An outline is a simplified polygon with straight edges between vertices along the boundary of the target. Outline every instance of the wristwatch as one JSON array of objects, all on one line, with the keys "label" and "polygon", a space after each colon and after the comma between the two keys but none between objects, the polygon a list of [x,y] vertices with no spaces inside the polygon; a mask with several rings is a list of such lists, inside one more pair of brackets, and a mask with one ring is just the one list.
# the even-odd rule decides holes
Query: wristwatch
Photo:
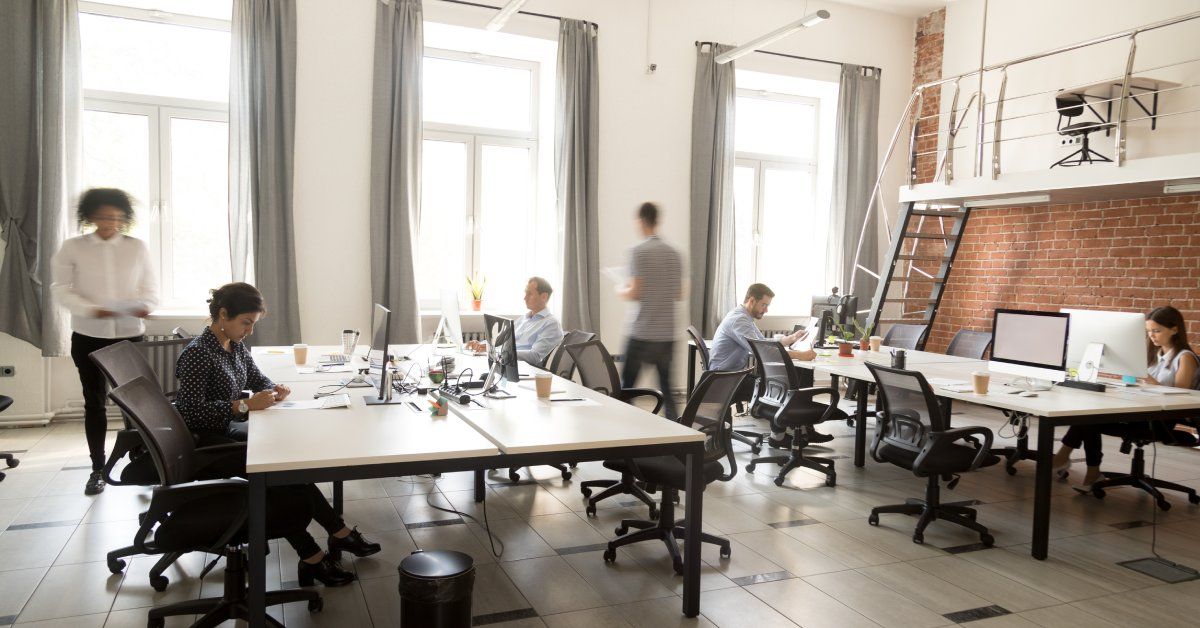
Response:
[{"label": "wristwatch", "polygon": [[246,415],[250,410],[249,406],[244,399],[238,400],[237,410],[239,414]]}]

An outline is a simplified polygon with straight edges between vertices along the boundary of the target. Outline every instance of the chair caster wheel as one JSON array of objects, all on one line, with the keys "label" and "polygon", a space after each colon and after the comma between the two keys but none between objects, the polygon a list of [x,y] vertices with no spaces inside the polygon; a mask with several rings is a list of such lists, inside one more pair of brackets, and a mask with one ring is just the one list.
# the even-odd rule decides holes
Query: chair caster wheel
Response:
[{"label": "chair caster wheel", "polygon": [[836,474],[830,474],[825,481],[825,485],[828,487],[834,487],[836,484]]},{"label": "chair caster wheel", "polygon": [[1195,505],[1196,504],[1200,504],[1200,494],[1191,494],[1188,498],[1190,503]]},{"label": "chair caster wheel", "polygon": [[585,513],[590,517],[596,517],[596,507],[590,504],[585,508]]},{"label": "chair caster wheel", "polygon": [[111,559],[106,563],[109,569],[112,574],[118,574],[122,572],[126,566],[126,561],[122,559]]},{"label": "chair caster wheel", "polygon": [[603,554],[603,558],[606,563],[614,563],[616,559],[616,550],[612,548],[607,548]]},{"label": "chair caster wheel", "polygon": [[677,560],[673,562],[673,566],[674,570],[677,575],[683,575],[684,571],[683,564],[682,560]]},{"label": "chair caster wheel", "polygon": [[511,482],[519,482],[521,479],[520,473],[517,471],[510,471],[508,475]]},{"label": "chair caster wheel", "polygon": [[980,535],[981,544],[989,548],[993,546],[995,540],[993,536],[985,533]]},{"label": "chair caster wheel", "polygon": [[165,618],[156,618],[152,617],[147,619],[147,626],[150,628],[163,628],[165,625]]},{"label": "chair caster wheel", "polygon": [[720,558],[730,558],[731,554],[731,547],[722,546],[720,549]]},{"label": "chair caster wheel", "polygon": [[879,518],[878,514],[873,513],[868,516],[868,524],[874,526],[879,526]]},{"label": "chair caster wheel", "polygon": [[749,473],[754,473],[755,468],[755,464],[751,463],[746,466],[746,472]]},{"label": "chair caster wheel", "polygon": [[581,492],[584,497],[590,497],[592,493],[591,489],[586,487],[582,487],[584,488],[581,488]]},{"label": "chair caster wheel", "polygon": [[169,584],[169,579],[165,576],[160,575],[156,576],[150,576],[150,583],[153,589],[158,592],[162,592],[166,590]]},{"label": "chair caster wheel", "polygon": [[750,452],[755,455],[758,455],[761,451],[761,446],[753,446],[750,448]]},{"label": "chair caster wheel", "polygon": [[923,533],[914,533],[912,539],[914,543],[919,544],[924,544],[924,538]]},{"label": "chair caster wheel", "polygon": [[1099,499],[1103,499],[1106,495],[1106,492],[1101,488],[1093,488],[1092,492],[1093,496]]},{"label": "chair caster wheel", "polygon": [[1011,476],[1015,476],[1017,472],[1016,468],[1012,466],[1006,466],[1006,470],[1007,474]]},{"label": "chair caster wheel", "polygon": [[323,611],[324,605],[323,598],[318,597],[318,598],[310,600],[307,605],[308,609],[310,613],[315,613]]},{"label": "chair caster wheel", "polygon": [[562,473],[561,471],[561,476],[564,481],[572,479],[572,475],[573,475],[571,471],[563,471]]},{"label": "chair caster wheel", "polygon": [[18,466],[20,462],[18,459],[12,458],[14,459],[8,459],[6,463],[8,468],[14,468]]},{"label": "chair caster wheel", "polygon": [[781,477],[776,477],[773,481],[776,486],[781,486],[784,484],[785,478]]},{"label": "chair caster wheel", "polygon": [[1158,499],[1157,504],[1160,510],[1165,511],[1170,510],[1171,506],[1170,502],[1169,502],[1164,499],[1159,501]]},{"label": "chair caster wheel", "polygon": [[622,536],[628,533],[628,528],[623,525],[618,527],[614,531],[615,535]]}]

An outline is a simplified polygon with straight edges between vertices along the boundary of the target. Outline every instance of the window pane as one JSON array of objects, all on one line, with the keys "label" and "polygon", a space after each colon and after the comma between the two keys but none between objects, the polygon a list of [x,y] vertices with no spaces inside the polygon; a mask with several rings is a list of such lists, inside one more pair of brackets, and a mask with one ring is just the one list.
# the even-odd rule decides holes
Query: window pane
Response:
[{"label": "window pane", "polygon": [[99,187],[115,187],[126,191],[135,198],[135,220],[129,234],[150,243],[150,157],[150,117],[144,115],[85,110],[82,117],[83,182],[84,188]]},{"label": "window pane", "polygon": [[178,14],[230,20],[232,11],[232,0],[91,0],[96,3],[155,10]]},{"label": "window pane", "polygon": [[469,145],[464,142],[424,140],[422,158],[422,189],[417,268],[417,286],[419,298],[437,300],[441,289],[456,289],[463,295],[467,270],[466,227],[469,181]]},{"label": "window pane", "polygon": [[763,177],[763,220],[760,229],[762,240],[759,265],[762,275],[761,280],[777,292],[772,308],[778,314],[799,313],[807,309],[811,294],[825,293],[823,248],[812,244],[809,237],[813,225],[812,174],[804,170],[766,167]]},{"label": "window pane", "polygon": [[740,296],[750,284],[755,283],[756,273],[753,262],[754,256],[754,208],[756,177],[755,168],[748,166],[736,166],[734,173],[735,230],[735,293]]},{"label": "window pane", "polygon": [[493,304],[491,309],[515,307],[517,312],[523,310],[522,299],[524,286],[530,276],[537,273],[530,266],[534,248],[555,246],[554,242],[536,242],[531,235],[533,231],[534,200],[530,149],[525,147],[484,145],[481,152],[481,231],[478,239],[481,250],[480,271],[487,275],[487,300]]},{"label": "window pane", "polygon": [[445,59],[425,56],[423,71],[423,115],[426,122],[451,124],[487,128],[530,131],[532,106],[531,95],[532,72],[524,69]]},{"label": "window pane", "polygon": [[230,32],[81,13],[80,20],[83,84],[85,89],[92,89],[223,102],[228,100],[228,76],[230,45]]},{"label": "window pane", "polygon": [[171,198],[167,204],[170,212],[173,291],[169,298],[177,304],[200,305],[206,300],[207,291],[229,282],[231,276],[228,241],[227,154],[228,129],[226,122],[180,118],[170,118]]},{"label": "window pane", "polygon": [[736,151],[810,159],[815,157],[815,107],[809,104],[738,96],[736,103],[736,124],[735,137]]}]

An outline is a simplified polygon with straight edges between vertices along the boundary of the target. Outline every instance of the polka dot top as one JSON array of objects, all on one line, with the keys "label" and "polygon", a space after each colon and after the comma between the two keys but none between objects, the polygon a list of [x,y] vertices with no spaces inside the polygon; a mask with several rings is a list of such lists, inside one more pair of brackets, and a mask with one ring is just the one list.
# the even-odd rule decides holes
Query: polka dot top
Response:
[{"label": "polka dot top", "polygon": [[181,353],[176,364],[176,376],[180,384],[175,399],[176,407],[191,430],[224,433],[235,416],[231,404],[245,390],[257,391],[273,389],[275,384],[261,373],[246,346],[240,342],[230,342],[230,351],[226,351],[210,329],[206,328],[203,333],[187,345]]}]

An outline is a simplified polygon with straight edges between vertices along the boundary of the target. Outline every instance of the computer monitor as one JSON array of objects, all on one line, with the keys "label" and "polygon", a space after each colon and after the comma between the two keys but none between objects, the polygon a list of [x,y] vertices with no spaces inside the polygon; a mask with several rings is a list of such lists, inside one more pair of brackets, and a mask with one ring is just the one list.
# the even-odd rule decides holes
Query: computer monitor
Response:
[{"label": "computer monitor", "polygon": [[441,347],[451,347],[461,350],[463,343],[463,337],[457,291],[444,289],[441,292],[441,316],[435,336],[435,343]]},{"label": "computer monitor", "polygon": [[1035,380],[1058,382],[1065,380],[1068,336],[1071,316],[1065,313],[1003,309],[996,309],[993,318],[993,346],[989,367],[991,371],[1021,376],[1029,380],[1024,384],[1031,389],[1049,389],[1047,384],[1038,384]]},{"label": "computer monitor", "polygon": [[849,324],[857,315],[857,308],[858,300],[856,295],[836,295],[836,288],[834,294],[828,295],[816,295],[812,296],[811,315],[816,321],[817,328],[817,336],[813,339],[814,346],[824,346],[825,339],[833,330],[833,324]]},{"label": "computer monitor", "polygon": [[489,365],[499,365],[505,380],[515,383],[519,381],[518,359],[515,338],[515,329],[513,320],[488,314],[484,314],[485,329],[488,335],[489,349]]},{"label": "computer monitor", "polygon": [[[1085,381],[1095,381],[1095,375],[1100,372],[1138,378],[1147,376],[1147,339],[1144,314],[1136,312],[1099,311],[1064,308],[1060,311],[1070,315],[1070,333],[1068,343],[1067,366],[1079,369],[1079,379]],[[1098,355],[1085,356],[1089,344],[1099,344]],[[1100,363],[1093,363],[1098,356]]]},{"label": "computer monitor", "polygon": [[389,324],[390,310],[381,304],[374,304],[371,332],[371,342],[368,354],[368,363],[371,370],[379,363],[379,372],[377,396],[371,394],[366,397],[368,403],[385,401],[388,397],[386,389],[387,382],[386,371],[390,361],[389,348]]}]

